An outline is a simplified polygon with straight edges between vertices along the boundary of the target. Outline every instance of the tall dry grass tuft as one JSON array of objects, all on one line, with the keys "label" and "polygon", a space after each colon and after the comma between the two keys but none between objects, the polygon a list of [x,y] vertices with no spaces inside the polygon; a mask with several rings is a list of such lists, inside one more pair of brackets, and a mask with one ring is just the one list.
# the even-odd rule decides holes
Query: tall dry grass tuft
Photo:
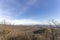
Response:
[{"label": "tall dry grass tuft", "polygon": [[1,32],[3,31],[0,32],[3,33],[1,39],[0,40],[33,40],[33,34],[29,32],[21,31],[20,32],[15,30],[12,30],[7,33],[6,32],[8,31],[3,32],[5,31]]}]

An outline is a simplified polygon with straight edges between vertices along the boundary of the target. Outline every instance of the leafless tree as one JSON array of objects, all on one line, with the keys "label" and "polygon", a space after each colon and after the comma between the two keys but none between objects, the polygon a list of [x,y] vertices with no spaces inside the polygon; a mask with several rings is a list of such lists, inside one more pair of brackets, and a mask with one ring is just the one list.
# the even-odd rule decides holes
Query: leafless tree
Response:
[{"label": "leafless tree", "polygon": [[[51,21],[53,24],[52,26],[51,23],[49,23],[50,25],[52,37],[51,40],[57,40],[57,28],[60,28],[58,25],[59,24],[55,24],[58,22],[53,20]],[[54,27],[53,28],[53,26],[54,26]]]}]

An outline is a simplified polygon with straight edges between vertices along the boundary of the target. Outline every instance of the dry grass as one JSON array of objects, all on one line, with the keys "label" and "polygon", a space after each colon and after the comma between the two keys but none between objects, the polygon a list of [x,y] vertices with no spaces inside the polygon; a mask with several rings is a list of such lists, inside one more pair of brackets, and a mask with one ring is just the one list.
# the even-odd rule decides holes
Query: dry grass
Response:
[{"label": "dry grass", "polygon": [[[15,27],[11,25],[0,25],[0,40],[52,40],[52,36],[51,29],[49,28],[45,28],[47,29],[46,32],[45,32],[41,34],[35,34],[31,31],[38,29],[37,28],[29,27],[22,27],[20,26],[16,27],[15,25]],[[58,38],[57,40],[60,40],[60,32],[57,32],[57,37],[58,35],[57,39]],[[55,29],[55,31],[56,31],[56,30]]]}]

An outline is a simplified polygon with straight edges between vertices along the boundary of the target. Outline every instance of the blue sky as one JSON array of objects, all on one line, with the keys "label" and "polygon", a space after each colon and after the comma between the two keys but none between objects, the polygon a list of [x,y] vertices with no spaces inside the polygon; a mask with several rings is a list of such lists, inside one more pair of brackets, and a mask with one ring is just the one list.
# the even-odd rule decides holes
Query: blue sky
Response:
[{"label": "blue sky", "polygon": [[[28,24],[33,24],[37,23],[37,24],[41,23],[45,22],[49,20],[56,19],[56,20],[60,20],[60,0],[0,0],[0,19],[6,19],[7,21],[7,19],[11,21],[12,21],[13,19],[14,23],[21,24],[21,23],[23,24],[27,24],[30,23]],[[24,21],[24,22],[23,23],[23,21]],[[27,22],[27,21],[28,21],[29,22]],[[41,22],[41,21],[42,21],[43,22]],[[18,23],[18,22],[19,22],[20,23]]]}]

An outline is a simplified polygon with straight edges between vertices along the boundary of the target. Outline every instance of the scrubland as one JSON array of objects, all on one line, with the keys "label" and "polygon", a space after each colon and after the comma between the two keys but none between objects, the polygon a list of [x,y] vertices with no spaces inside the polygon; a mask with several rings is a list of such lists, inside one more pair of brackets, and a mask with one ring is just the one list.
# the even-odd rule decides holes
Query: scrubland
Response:
[{"label": "scrubland", "polygon": [[[55,28],[55,27],[54,28],[53,27],[51,28],[51,27],[43,27],[43,28],[42,27],[22,26],[20,25],[18,26],[18,25],[2,25],[2,24],[0,24],[0,40],[60,40],[60,28]],[[44,30],[43,32],[42,30]],[[41,31],[40,33],[39,31]],[[36,32],[35,34],[34,32]],[[38,31],[39,30],[39,31]],[[38,32],[38,33],[37,33]]]}]

